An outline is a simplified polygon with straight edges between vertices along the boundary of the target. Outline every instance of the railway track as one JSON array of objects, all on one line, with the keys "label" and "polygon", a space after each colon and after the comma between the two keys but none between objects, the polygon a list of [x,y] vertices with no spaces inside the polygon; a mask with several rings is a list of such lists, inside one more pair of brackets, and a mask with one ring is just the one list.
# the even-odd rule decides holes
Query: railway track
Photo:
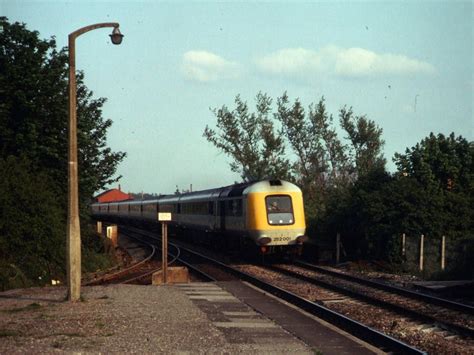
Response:
[{"label": "railway track", "polygon": [[91,280],[83,282],[84,286],[102,285],[106,284],[117,283],[127,284],[134,283],[150,283],[151,275],[155,272],[161,269],[161,262],[156,260],[157,248],[153,243],[144,241],[138,232],[124,231],[121,234],[135,241],[138,245],[147,250],[147,253],[142,255],[130,264],[123,268],[106,274],[101,276],[96,276]]},{"label": "railway track", "polygon": [[[277,281],[278,277],[265,278],[258,272],[252,273],[251,268],[261,268],[261,266],[251,266],[241,266],[233,267],[269,284],[314,302],[334,311],[345,314],[348,318],[357,319],[357,315],[347,311],[343,308],[333,306],[344,304],[350,309],[366,309],[365,317],[360,318],[361,322],[377,328],[381,332],[400,338],[418,346],[432,353],[439,353],[441,349],[450,349],[454,348],[456,353],[471,353],[474,349],[471,329],[462,323],[456,324],[456,318],[465,319],[466,315],[456,309],[462,306],[454,306],[454,311],[449,308],[440,313],[439,306],[435,309],[431,306],[427,308],[422,301],[417,300],[418,304],[412,304],[413,300],[407,303],[387,305],[387,301],[367,297],[364,302],[369,305],[367,310],[360,302],[360,298],[364,298],[364,296],[355,299],[331,290],[322,297],[313,298],[306,292],[297,291],[306,288],[300,277],[291,283],[287,282],[281,283]],[[346,328],[340,325],[338,320],[329,320],[322,315],[315,313],[320,317],[355,335],[351,325]],[[417,306],[425,308],[425,314],[416,311]],[[396,294],[391,294],[385,291],[386,296],[401,298]],[[369,321],[374,318],[382,321],[373,323]],[[283,272],[274,270],[281,276],[286,276]],[[396,328],[402,328],[406,325],[406,331],[400,331]],[[414,336],[403,336],[407,333],[413,332]],[[259,287],[259,281],[255,282],[248,281]],[[341,283],[333,280],[329,284]],[[438,299],[435,304],[443,302]],[[246,280],[246,276],[238,278]],[[424,340],[418,339],[420,334]],[[451,319],[451,323],[444,319]],[[277,295],[281,291],[275,291]],[[297,305],[301,301],[295,301]],[[267,290],[265,285],[262,289]]]},{"label": "railway track", "polygon": [[467,314],[474,315],[474,307],[471,305],[461,303],[420,292],[413,291],[408,289],[377,281],[339,272],[323,267],[298,260],[296,260],[292,263],[296,266],[322,274],[349,281],[358,284],[364,285],[374,289],[386,291],[392,294],[397,294],[412,299],[421,301],[425,303],[456,311],[462,312],[462,314]]}]

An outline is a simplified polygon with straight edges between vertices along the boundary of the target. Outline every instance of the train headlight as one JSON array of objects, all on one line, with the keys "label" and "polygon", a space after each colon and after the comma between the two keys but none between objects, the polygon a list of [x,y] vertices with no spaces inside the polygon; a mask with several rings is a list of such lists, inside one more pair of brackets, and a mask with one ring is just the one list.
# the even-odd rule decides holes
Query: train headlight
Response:
[{"label": "train headlight", "polygon": [[257,242],[258,244],[263,246],[264,245],[270,244],[269,243],[273,240],[269,237],[262,237],[257,240]]},{"label": "train headlight", "polygon": [[309,239],[308,238],[308,237],[304,235],[300,235],[302,236],[298,236],[296,239],[296,243],[298,244],[302,244]]}]

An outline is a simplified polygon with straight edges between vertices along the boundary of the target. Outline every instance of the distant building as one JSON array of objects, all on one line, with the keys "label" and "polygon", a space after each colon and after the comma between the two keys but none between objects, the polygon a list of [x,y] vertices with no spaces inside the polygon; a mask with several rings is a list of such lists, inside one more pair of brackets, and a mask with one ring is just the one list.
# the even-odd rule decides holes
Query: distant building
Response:
[{"label": "distant building", "polygon": [[104,192],[103,192],[95,197],[96,202],[102,203],[109,202],[116,202],[120,201],[133,200],[133,196],[130,194],[125,193],[121,191],[121,188],[119,184],[118,188],[108,190]]}]

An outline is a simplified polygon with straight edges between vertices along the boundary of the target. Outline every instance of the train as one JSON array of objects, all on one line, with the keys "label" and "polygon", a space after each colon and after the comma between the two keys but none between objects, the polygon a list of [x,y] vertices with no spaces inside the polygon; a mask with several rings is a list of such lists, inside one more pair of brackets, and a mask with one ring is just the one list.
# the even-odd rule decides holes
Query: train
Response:
[{"label": "train", "polygon": [[164,195],[152,200],[131,200],[119,202],[99,203],[91,204],[92,216],[99,220],[109,220],[126,223],[158,223],[158,213],[170,213],[169,227],[175,229],[176,233],[192,240],[230,249],[250,248],[261,254],[300,254],[304,241],[308,240],[305,235],[306,227],[302,193],[301,189],[292,183],[282,180],[275,179],[235,184],[218,188],[172,195]]}]

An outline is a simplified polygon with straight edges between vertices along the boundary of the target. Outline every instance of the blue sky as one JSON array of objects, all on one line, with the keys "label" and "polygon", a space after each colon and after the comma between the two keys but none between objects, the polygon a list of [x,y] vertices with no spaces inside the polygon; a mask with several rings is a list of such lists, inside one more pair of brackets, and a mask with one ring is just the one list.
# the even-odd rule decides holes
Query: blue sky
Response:
[{"label": "blue sky", "polygon": [[42,38],[56,37],[59,48],[66,46],[68,34],[88,24],[117,21],[125,37],[122,46],[112,46],[108,36],[110,29],[95,30],[79,37],[76,43],[76,66],[86,75],[86,84],[96,97],[107,97],[103,115],[115,121],[108,134],[108,144],[115,150],[126,151],[128,155],[117,172],[124,176],[120,182],[124,191],[169,193],[178,188],[204,189],[230,184],[240,178],[229,170],[228,159],[201,136],[206,125],[214,126],[216,119],[210,109],[226,105],[232,107],[237,93],[254,109],[254,98],[259,91],[265,92],[275,99],[286,91],[292,100],[299,98],[305,107],[325,96],[328,110],[336,117],[342,105],[352,106],[356,115],[366,115],[383,129],[384,149],[390,171],[395,168],[391,160],[394,154],[414,145],[431,132],[447,134],[454,132],[472,141],[474,136],[473,97],[473,3],[452,1],[366,2],[190,2],[22,1],[0,0],[0,13],[13,21],[25,22],[30,30],[38,30]]}]

